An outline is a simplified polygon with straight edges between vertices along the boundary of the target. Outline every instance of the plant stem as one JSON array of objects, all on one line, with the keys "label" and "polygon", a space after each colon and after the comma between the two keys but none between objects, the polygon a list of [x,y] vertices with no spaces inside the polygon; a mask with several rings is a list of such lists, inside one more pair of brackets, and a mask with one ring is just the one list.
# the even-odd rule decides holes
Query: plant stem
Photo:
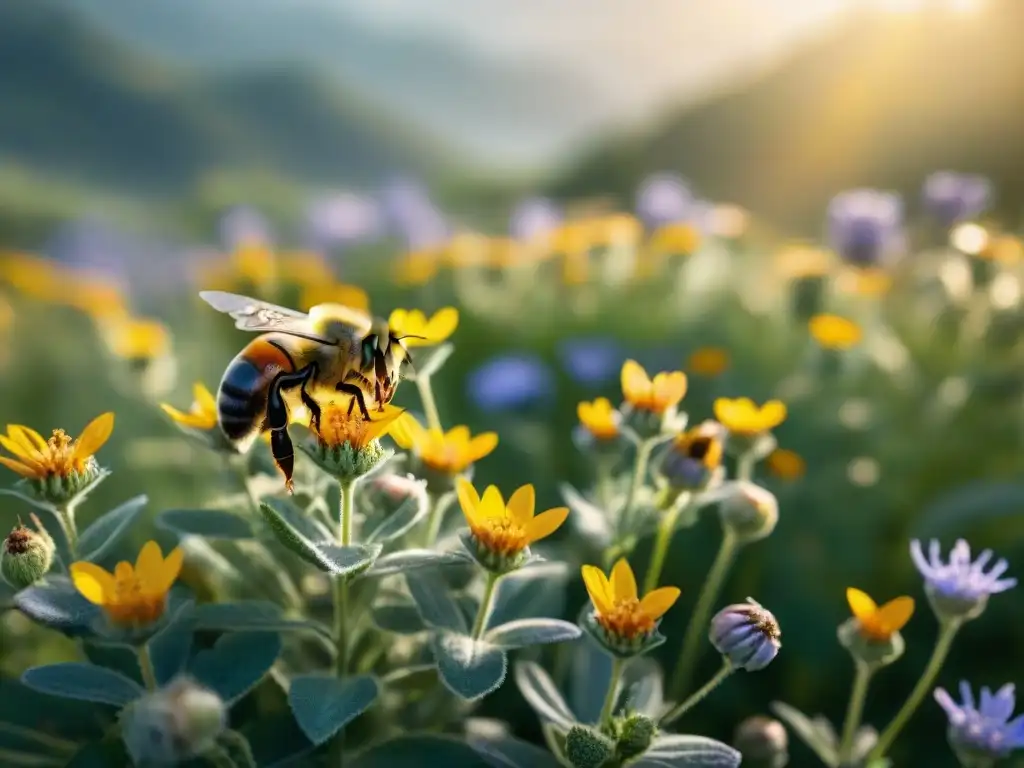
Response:
[{"label": "plant stem", "polygon": [[425,547],[429,549],[433,547],[439,536],[445,512],[449,503],[449,497],[446,493],[439,496],[431,494],[429,498],[429,511],[427,517],[428,521],[426,530]]},{"label": "plant stem", "polygon": [[652,556],[644,581],[643,594],[647,594],[657,587],[679,516],[686,504],[676,504],[663,515],[658,527],[657,535]]},{"label": "plant stem", "polygon": [[875,670],[873,667],[857,660],[855,664],[855,676],[846,714],[839,749],[838,756],[840,765],[845,765],[851,760],[855,737],[860,725],[867,692],[871,678]]},{"label": "plant stem", "polygon": [[[336,576],[333,580],[334,614],[334,635],[336,646],[335,672],[338,677],[345,676],[347,669],[349,616],[348,615],[348,580],[343,576]],[[349,546],[351,542],[351,534],[355,483],[343,483],[341,487],[341,503],[337,541],[342,546]]]},{"label": "plant stem", "polygon": [[613,478],[612,467],[613,460],[603,457],[598,459],[595,470],[596,480],[596,497],[599,508],[607,514],[613,496],[612,479]]},{"label": "plant stem", "polygon": [[689,623],[670,689],[673,698],[679,699],[685,692],[690,683],[701,648],[701,644],[711,613],[739,547],[739,542],[734,532],[728,527],[724,527],[722,540],[718,552],[699,594],[697,603]]},{"label": "plant stem", "polygon": [[137,647],[137,658],[140,671],[143,681],[147,690],[154,691],[158,688],[157,682],[148,645],[145,643]]},{"label": "plant stem", "polygon": [[750,482],[753,478],[754,470],[756,463],[756,457],[753,452],[748,451],[737,457],[736,480]]},{"label": "plant stem", "polygon": [[442,431],[442,427],[429,376],[417,376],[416,381],[422,405],[427,419],[429,429]]},{"label": "plant stem", "polygon": [[73,504],[69,503],[57,507],[56,516],[66,540],[71,561],[74,561],[76,556],[78,543],[78,536],[77,527],[75,519],[75,509]]},{"label": "plant stem", "polygon": [[637,445],[633,472],[631,477],[626,499],[619,520],[619,533],[620,539],[629,533],[639,493],[645,482],[648,464],[655,444],[654,440],[642,440]]},{"label": "plant stem", "polygon": [[944,663],[961,624],[959,620],[941,622],[938,636],[930,658],[920,678],[901,709],[881,734],[876,744],[869,754],[868,762],[884,757],[894,741],[921,703],[927,692],[931,690],[936,678]]},{"label": "plant stem", "polygon": [[602,708],[598,721],[598,726],[603,728],[610,724],[614,711],[614,707],[617,697],[619,684],[625,665],[625,660],[617,657],[613,661],[608,687]]},{"label": "plant stem", "polygon": [[727,678],[733,673],[734,667],[727,660],[721,668],[706,684],[684,701],[661,718],[659,725],[663,727],[669,725],[698,704],[705,698]]},{"label": "plant stem", "polygon": [[477,641],[483,633],[491,611],[496,586],[501,576],[494,573],[488,572],[487,580],[485,584],[484,591],[481,601],[471,633],[471,637]]}]

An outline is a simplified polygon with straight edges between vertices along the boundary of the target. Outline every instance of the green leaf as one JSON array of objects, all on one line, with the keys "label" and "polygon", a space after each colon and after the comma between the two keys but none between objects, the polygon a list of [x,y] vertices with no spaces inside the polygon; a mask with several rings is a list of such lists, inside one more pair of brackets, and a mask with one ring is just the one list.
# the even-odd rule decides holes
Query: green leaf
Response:
[{"label": "green leaf", "polygon": [[835,765],[838,761],[838,753],[834,733],[828,733],[832,730],[830,723],[827,730],[822,727],[822,723],[811,719],[799,710],[783,702],[776,701],[771,703],[770,707],[777,716],[792,729],[795,734],[827,765]]},{"label": "green leaf", "polygon": [[518,619],[564,615],[566,592],[565,587],[569,574],[568,565],[563,562],[542,562],[522,568],[502,578],[497,588],[494,607],[488,622],[495,625]]},{"label": "green leaf", "polygon": [[409,380],[422,380],[427,379],[440,370],[454,351],[454,345],[449,341],[436,346],[422,349],[416,353],[413,362],[416,371],[408,375]]},{"label": "green leaf", "polygon": [[543,722],[550,722],[566,728],[571,727],[576,721],[575,717],[552,679],[540,665],[531,661],[521,661],[514,666],[514,678],[516,685],[526,701]]},{"label": "green leaf", "polygon": [[407,576],[406,583],[422,619],[430,627],[464,633],[468,632],[468,624],[464,615],[450,593],[448,587],[435,571],[420,571],[413,576]]},{"label": "green leaf", "polygon": [[149,500],[146,495],[140,495],[124,503],[95,520],[79,537],[77,550],[79,554],[78,559],[96,562],[108,554],[130,528]]},{"label": "green leaf", "polygon": [[486,642],[505,649],[523,648],[543,644],[550,644],[574,640],[582,636],[582,630],[576,625],[566,621],[554,619],[531,618],[512,621],[490,629],[483,637]]},{"label": "green leaf", "polygon": [[366,578],[390,575],[419,569],[455,565],[462,565],[472,562],[471,558],[465,553],[461,551],[444,552],[422,549],[409,549],[387,554],[377,559],[372,567],[365,573]]},{"label": "green leaf", "polygon": [[315,747],[304,734],[290,711],[283,711],[271,716],[248,720],[241,730],[249,742],[257,765],[261,768],[280,768],[299,765],[298,760],[308,755]]},{"label": "green leaf", "polygon": [[379,695],[379,684],[373,676],[365,675],[340,679],[331,676],[310,674],[298,676],[291,680],[288,695],[289,704],[301,729],[314,744],[322,744],[370,707]]},{"label": "green leaf", "polygon": [[253,532],[250,523],[240,515],[220,510],[210,509],[172,509],[160,513],[155,521],[159,527],[181,535],[195,535],[210,539],[244,540],[253,538]]},{"label": "green leaf", "polygon": [[411,603],[393,603],[378,603],[371,608],[371,619],[377,627],[383,630],[405,635],[414,634],[424,631],[428,629],[415,605]]},{"label": "green leaf", "polygon": [[472,747],[464,742],[450,737],[428,735],[402,736],[379,744],[357,755],[348,768],[424,768],[424,766],[436,766],[440,768],[490,768],[490,764],[483,759]]},{"label": "green leaf", "polygon": [[307,562],[323,571],[337,576],[350,575],[364,571],[373,565],[382,548],[380,544],[359,545],[342,547],[329,542],[315,543],[306,537],[269,503],[264,502],[259,505],[264,518],[276,537],[282,545]]},{"label": "green leaf", "polygon": [[470,745],[494,768],[560,768],[561,764],[551,753],[535,745],[510,736],[490,738],[469,738]]},{"label": "green leaf", "polygon": [[311,620],[298,620],[284,618],[280,607],[267,601],[251,600],[231,603],[208,603],[197,606],[193,612],[195,630],[239,632],[264,632],[309,631],[330,637],[330,630]]},{"label": "green leaf", "polygon": [[[571,662],[568,692],[572,710],[577,716],[580,722],[592,726],[597,723],[605,694],[611,678],[612,668],[612,660],[597,643],[585,642],[577,645]],[[630,672],[633,662],[626,666],[625,672]]]},{"label": "green leaf", "polygon": [[55,696],[123,707],[144,693],[141,686],[121,674],[92,664],[75,662],[68,662],[30,668],[22,674],[21,681],[29,687],[37,691]]},{"label": "green leaf", "polygon": [[270,669],[280,654],[282,647],[280,635],[274,632],[227,633],[218,639],[212,648],[199,652],[190,665],[190,671],[198,680],[218,693],[226,702],[233,703],[242,697],[258,683]]},{"label": "green leaf", "polygon": [[610,544],[613,533],[609,514],[585,498],[581,493],[568,483],[560,483],[559,489],[564,500],[571,512],[569,518],[579,534],[596,546],[602,548],[606,547]]},{"label": "green leaf", "polygon": [[110,766],[131,765],[131,760],[121,740],[115,740],[111,739],[100,742],[95,742],[84,745],[65,766],[65,768],[110,768]]},{"label": "green leaf", "polygon": [[100,613],[100,609],[85,599],[77,590],[68,578],[61,576],[49,576],[45,582],[34,585],[18,592],[14,597],[14,603],[19,610],[35,622],[73,637],[89,634],[91,626]]},{"label": "green leaf", "polygon": [[193,610],[195,604],[191,601],[183,601],[165,626],[149,640],[148,645],[154,673],[158,683],[162,685],[168,682],[184,669],[190,656],[193,642],[194,622]]},{"label": "green leaf", "polygon": [[440,632],[432,638],[431,645],[442,681],[451,691],[465,700],[472,701],[482,698],[500,687],[505,678],[507,670],[507,658],[503,650],[487,643],[473,639],[467,635],[445,632]]},{"label": "green leaf", "polygon": [[635,765],[639,768],[649,764],[653,768],[661,768],[666,765],[676,768],[737,768],[741,763],[741,755],[737,750],[721,742],[707,737],[692,735],[664,735],[656,738],[651,747]]},{"label": "green leaf", "polygon": [[364,538],[367,543],[387,543],[400,537],[421,521],[428,511],[429,505],[425,489],[413,494],[403,501],[396,510],[387,515],[379,525]]},{"label": "green leaf", "polygon": [[58,707],[52,695],[35,691],[18,680],[10,678],[0,678],[0,744],[7,748],[23,748],[27,744],[52,743],[56,751],[73,751],[78,743],[102,738],[105,729],[114,721],[115,713],[111,710],[96,707],[94,703],[64,699]]}]

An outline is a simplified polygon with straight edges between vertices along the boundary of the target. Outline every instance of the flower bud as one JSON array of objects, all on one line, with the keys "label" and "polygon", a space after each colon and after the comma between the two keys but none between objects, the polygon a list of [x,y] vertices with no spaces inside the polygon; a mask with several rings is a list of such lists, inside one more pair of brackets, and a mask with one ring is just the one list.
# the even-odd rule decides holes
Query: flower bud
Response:
[{"label": "flower bud", "polygon": [[405,503],[411,499],[415,500],[422,508],[428,504],[426,484],[409,473],[404,475],[385,471],[368,478],[366,482],[359,484],[357,508],[374,520],[385,519],[402,508]]},{"label": "flower bud", "polygon": [[357,449],[349,442],[333,445],[320,441],[303,441],[298,445],[313,461],[324,472],[336,478],[343,484],[352,483],[376,469],[393,455],[393,451],[385,448],[376,439]]},{"label": "flower bud", "polygon": [[744,765],[748,765],[752,768],[782,768],[788,764],[788,734],[782,723],[775,719],[763,716],[752,716],[741,722],[734,733],[733,745],[742,755]]},{"label": "flower bud", "polygon": [[852,617],[838,627],[837,634],[839,641],[851,654],[855,660],[873,667],[878,667],[893,663],[904,653],[905,644],[901,634],[897,631],[885,638],[874,638],[867,635],[862,631],[860,622],[856,617]]},{"label": "flower bud", "polygon": [[120,715],[122,735],[127,750],[136,765],[175,765],[199,756],[215,745],[216,741],[227,725],[227,708],[217,694],[186,677],[181,677],[159,691],[149,694],[128,706]]},{"label": "flower bud", "polygon": [[565,748],[565,755],[574,768],[599,768],[610,760],[615,753],[615,746],[608,738],[594,730],[578,725],[573,725],[566,735]]},{"label": "flower bud", "polygon": [[617,734],[616,745],[616,755],[623,760],[641,755],[649,748],[657,733],[656,723],[650,718],[641,714],[632,714],[616,722],[615,730]]},{"label": "flower bud", "polygon": [[749,597],[746,602],[728,606],[713,617],[709,634],[712,644],[734,668],[750,671],[757,671],[766,667],[777,655],[781,647],[781,632],[777,621],[771,612]]},{"label": "flower bud", "polygon": [[719,506],[719,513],[723,526],[731,531],[741,544],[751,543],[764,538],[772,533],[777,523],[779,513],[777,499],[771,492],[753,483],[746,481],[735,481],[729,485]]},{"label": "flower bud", "polygon": [[0,553],[0,573],[6,583],[18,590],[27,588],[47,574],[52,565],[55,549],[54,543],[34,514],[33,517],[39,531],[34,531],[20,524],[4,539]]}]

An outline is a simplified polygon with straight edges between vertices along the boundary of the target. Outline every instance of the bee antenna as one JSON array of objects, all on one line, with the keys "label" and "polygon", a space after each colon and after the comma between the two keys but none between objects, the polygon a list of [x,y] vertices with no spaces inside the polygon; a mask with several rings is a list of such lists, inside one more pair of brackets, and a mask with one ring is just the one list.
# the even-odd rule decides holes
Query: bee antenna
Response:
[{"label": "bee antenna", "polygon": [[407,334],[405,335],[393,337],[396,341],[402,341],[406,339],[412,339],[427,340],[427,337],[417,335]]}]

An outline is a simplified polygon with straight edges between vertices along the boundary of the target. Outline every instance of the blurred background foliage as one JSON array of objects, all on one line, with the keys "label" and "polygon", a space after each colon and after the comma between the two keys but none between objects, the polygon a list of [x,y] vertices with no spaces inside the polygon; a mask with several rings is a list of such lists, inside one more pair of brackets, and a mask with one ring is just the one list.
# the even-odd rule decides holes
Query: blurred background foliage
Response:
[{"label": "blurred background foliage", "polygon": [[[783,629],[784,652],[766,672],[732,679],[688,720],[688,730],[728,740],[736,723],[777,699],[840,720],[852,671],[834,629],[847,616],[844,589],[856,585],[880,599],[913,594],[920,608],[905,632],[909,653],[873,683],[866,718],[878,726],[892,716],[919,674],[936,630],[907,551],[911,537],[964,538],[1010,559],[1013,575],[1024,558],[1024,484],[1021,480],[1022,374],[1019,217],[1024,157],[1018,150],[1024,88],[1019,41],[1024,5],[1016,0],[964,2],[748,2],[654,3],[642,20],[605,1],[553,12],[547,4],[439,3],[429,24],[411,3],[158,2],[7,0],[0,5],[0,247],[0,422],[77,431],[99,412],[115,410],[118,425],[101,458],[117,473],[84,505],[84,521],[138,493],[149,494],[149,511],[198,506],[237,488],[231,475],[175,432],[156,404],[188,405],[194,380],[212,387],[245,338],[197,299],[200,288],[227,287],[290,306],[365,296],[381,316],[396,307],[460,307],[455,354],[434,381],[443,422],[500,432],[501,444],[477,469],[477,483],[537,484],[540,506],[558,504],[558,482],[587,487],[593,470],[571,441],[578,401],[602,395],[619,401],[618,367],[632,357],[654,370],[687,370],[690,421],[708,419],[716,396],[780,397],[790,412],[777,434],[781,448],[757,478],[779,495],[782,513],[774,536],[746,550],[726,589],[730,600],[751,595],[775,611]],[[859,185],[895,190],[906,198],[903,258],[850,266],[837,242],[819,236],[831,196]],[[1011,591],[965,630],[940,681],[992,686],[1022,678],[1019,595]],[[683,598],[666,619],[660,659],[670,664],[718,540],[718,524],[709,516],[677,537],[662,581],[682,586]],[[917,201],[924,176],[941,167],[980,173],[997,193],[966,221],[936,222]],[[8,610],[0,623],[2,675],[73,654],[72,647]],[[893,754],[896,765],[951,766],[940,709],[927,702]],[[539,726],[513,685],[485,700],[480,713],[508,719],[519,733],[539,741]],[[857,321],[863,340],[844,352],[811,337],[807,321],[823,310]],[[689,187],[667,176],[668,219],[636,191],[665,169],[686,176]],[[595,556],[566,530],[559,550],[574,566]],[[8,526],[28,511],[0,499],[0,522]],[[573,618],[586,595],[573,580],[564,613]],[[415,388],[406,384],[396,402],[418,410]],[[796,745],[794,765],[811,759]]]}]

